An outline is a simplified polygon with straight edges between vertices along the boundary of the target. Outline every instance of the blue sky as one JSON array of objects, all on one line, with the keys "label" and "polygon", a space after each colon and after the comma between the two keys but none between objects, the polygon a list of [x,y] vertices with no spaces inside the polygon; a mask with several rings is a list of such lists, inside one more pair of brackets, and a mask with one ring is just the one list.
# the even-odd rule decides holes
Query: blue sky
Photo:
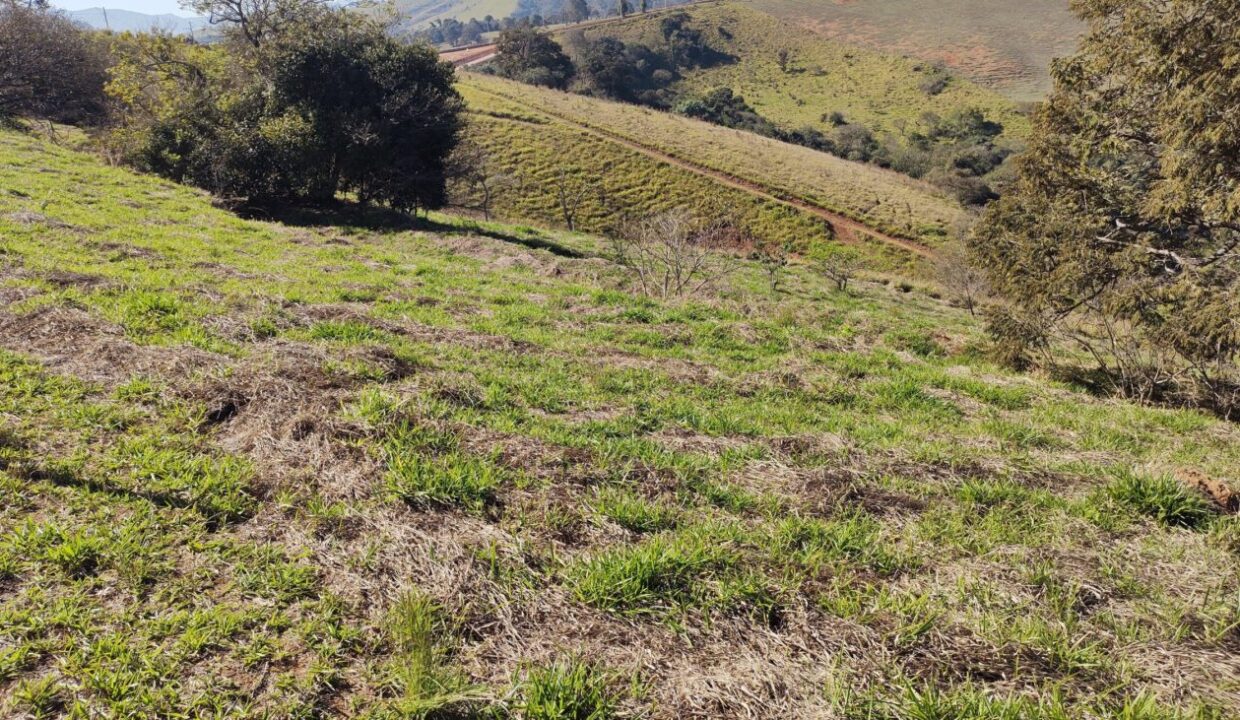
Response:
[{"label": "blue sky", "polygon": [[78,10],[96,7],[105,7],[109,9],[120,9],[151,14],[159,14],[170,13],[189,16],[195,13],[180,8],[177,0],[52,0],[52,5],[67,10]]}]

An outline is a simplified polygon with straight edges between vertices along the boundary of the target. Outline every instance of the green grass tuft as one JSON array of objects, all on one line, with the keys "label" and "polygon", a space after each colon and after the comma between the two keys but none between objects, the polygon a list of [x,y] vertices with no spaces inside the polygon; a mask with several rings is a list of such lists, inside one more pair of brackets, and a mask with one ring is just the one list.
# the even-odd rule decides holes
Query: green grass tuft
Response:
[{"label": "green grass tuft", "polygon": [[1209,523],[1217,514],[1208,501],[1196,491],[1191,490],[1169,475],[1151,475],[1124,470],[1106,488],[1107,494],[1115,501],[1139,514],[1152,518],[1164,525],[1194,529],[1200,529]]}]

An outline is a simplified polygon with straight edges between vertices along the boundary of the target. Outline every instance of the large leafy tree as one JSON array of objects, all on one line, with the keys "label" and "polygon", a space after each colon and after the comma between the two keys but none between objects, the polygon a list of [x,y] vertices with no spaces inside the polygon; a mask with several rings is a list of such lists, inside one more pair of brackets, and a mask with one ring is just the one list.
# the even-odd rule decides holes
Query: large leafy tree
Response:
[{"label": "large leafy tree", "polygon": [[1054,65],[1055,90],[1037,115],[1028,150],[1018,162],[1018,181],[988,211],[970,243],[995,288],[1008,302],[994,314],[992,329],[1013,361],[1065,337],[1092,353],[1104,371],[1125,389],[1150,396],[1196,390],[1224,410],[1235,407],[1235,358],[1240,346],[1240,88],[1240,0],[1075,0],[1074,7],[1090,27],[1077,54]]},{"label": "large leafy tree", "polygon": [[261,204],[289,201],[323,203],[346,191],[364,202],[381,202],[401,210],[436,208],[446,203],[446,162],[461,132],[463,103],[453,87],[453,69],[426,46],[400,44],[364,17],[308,0],[289,0],[287,8],[274,1],[238,5],[264,8],[265,15],[251,15],[248,28],[235,21],[226,26],[226,42],[208,48],[163,37],[141,37],[121,41],[121,58],[108,89],[126,111],[113,138],[127,159],[145,169],[201,186],[229,199]]},{"label": "large leafy tree", "polygon": [[528,83],[562,89],[566,87],[574,72],[573,64],[558,43],[548,35],[528,25],[521,25],[501,31],[497,40],[496,49],[498,53],[495,64],[500,75]]}]

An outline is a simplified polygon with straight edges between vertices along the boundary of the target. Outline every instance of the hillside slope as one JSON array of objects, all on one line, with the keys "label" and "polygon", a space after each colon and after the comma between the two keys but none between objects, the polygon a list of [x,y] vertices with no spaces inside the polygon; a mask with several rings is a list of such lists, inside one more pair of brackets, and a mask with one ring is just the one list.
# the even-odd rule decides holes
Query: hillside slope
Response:
[{"label": "hillside slope", "polygon": [[970,318],[925,297],[875,285],[832,293],[813,274],[795,268],[776,296],[750,267],[714,295],[670,305],[630,295],[619,272],[583,238],[440,219],[423,229],[243,221],[211,206],[209,197],[5,130],[0,138],[0,708],[5,717],[348,717],[605,718],[1024,717],[1220,718],[1240,712],[1238,528],[1160,474],[1182,468],[1223,478],[1240,470],[1240,429],[1198,414],[1100,400],[1070,386],[1002,372],[967,349],[979,338]]},{"label": "hillside slope", "polygon": [[488,16],[499,19],[512,15],[518,6],[517,0],[398,0],[395,4],[395,9],[412,29],[419,29],[429,25],[436,20],[455,19],[463,22],[473,19],[481,20]]},{"label": "hillside slope", "polygon": [[[756,232],[775,240],[801,245],[816,233],[805,231],[823,220],[803,208],[808,205],[842,217],[838,230],[850,219],[892,238],[887,242],[860,229],[851,234],[868,245],[895,247],[891,262],[910,259],[906,241],[927,249],[939,244],[964,214],[959,205],[928,185],[882,169],[846,161],[821,152],[645,108],[529,86],[479,74],[464,73],[458,85],[475,115],[474,124],[481,140],[510,174],[530,178],[501,193],[500,202],[517,209],[517,217],[554,220],[558,211],[553,181],[565,164],[599,181],[607,192],[623,197],[623,207],[662,209],[680,204],[696,205],[702,198],[719,197],[725,205],[734,206]],[[582,215],[602,223],[610,214],[604,203],[591,202]],[[759,188],[757,195],[733,187],[738,183]],[[772,196],[790,201],[783,204],[762,197]],[[730,185],[710,173],[727,177]]]},{"label": "hillside slope", "polygon": [[[692,21],[689,26],[701,32],[707,45],[728,58],[707,67],[688,70],[674,88],[680,92],[700,94],[724,86],[742,96],[757,112],[789,130],[807,126],[829,131],[833,112],[877,132],[903,133],[926,129],[925,115],[945,116],[962,109],[975,108],[1004,125],[1008,138],[1024,137],[1029,123],[1010,100],[964,79],[951,79],[939,92],[929,93],[921,87],[938,72],[932,64],[829,40],[790,21],[784,21],[737,2],[685,7]],[[634,15],[626,21],[584,30],[586,37],[609,36],[659,49],[665,46],[659,18]],[[787,69],[780,69],[779,52],[788,52]]]},{"label": "hillside slope", "polygon": [[1050,89],[1049,67],[1052,59],[1071,54],[1084,27],[1069,9],[1069,0],[988,0],[984,2],[965,0],[854,0],[847,2],[825,2],[821,0],[751,0],[754,8],[810,29],[827,38],[944,64],[1017,100],[1038,100]]}]

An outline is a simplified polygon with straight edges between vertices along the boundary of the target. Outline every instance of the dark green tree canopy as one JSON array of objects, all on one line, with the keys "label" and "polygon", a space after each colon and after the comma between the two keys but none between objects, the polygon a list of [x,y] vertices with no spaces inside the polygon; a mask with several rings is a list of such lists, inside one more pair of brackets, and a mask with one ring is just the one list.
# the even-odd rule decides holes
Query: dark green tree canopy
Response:
[{"label": "dark green tree canopy", "polygon": [[995,328],[1016,354],[1063,334],[1092,351],[1104,367],[1127,383],[1139,376],[1143,392],[1154,394],[1190,381],[1217,389],[1220,383],[1234,381],[1236,352],[1240,349],[1240,51],[1240,0],[1076,0],[1074,8],[1090,25],[1078,54],[1054,66],[1055,90],[1037,116],[1029,148],[1019,162],[1017,183],[986,215],[971,244],[996,289],[1009,301]]},{"label": "dark green tree canopy", "polygon": [[461,132],[463,103],[453,87],[454,70],[425,45],[403,45],[362,16],[306,0],[290,0],[288,9],[274,1],[252,4],[270,13],[262,23],[252,19],[248,31],[234,23],[221,46],[204,47],[157,37],[136,37],[113,72],[112,92],[125,111],[123,127],[113,135],[125,156],[137,165],[180,181],[193,183],[225,197],[263,204],[275,201],[326,202],[343,193],[403,210],[441,207],[446,200],[446,162]]},{"label": "dark green tree canopy", "polygon": [[504,30],[499,34],[496,47],[498,55],[495,61],[496,69],[500,75],[532,84],[564,89],[575,72],[573,64],[559,43],[546,34],[530,26],[523,25]]}]

